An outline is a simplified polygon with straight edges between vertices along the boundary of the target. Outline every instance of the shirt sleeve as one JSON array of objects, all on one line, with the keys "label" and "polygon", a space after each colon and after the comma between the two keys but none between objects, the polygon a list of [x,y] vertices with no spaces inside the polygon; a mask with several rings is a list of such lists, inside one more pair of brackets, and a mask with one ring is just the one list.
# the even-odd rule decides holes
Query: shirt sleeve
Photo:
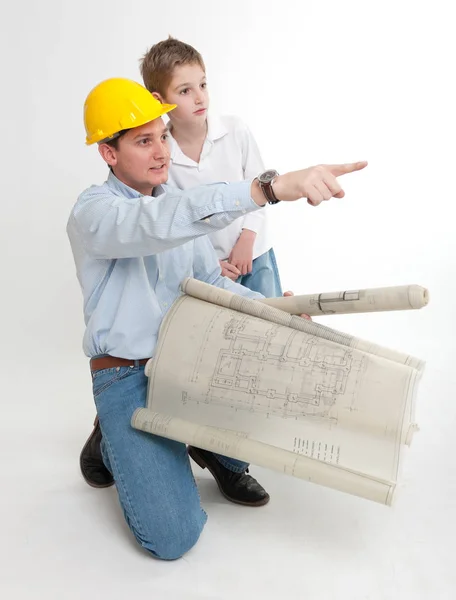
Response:
[{"label": "shirt sleeve", "polygon": [[[257,143],[248,127],[243,124],[241,136],[243,167],[244,179],[252,180],[265,170],[264,165]],[[266,207],[256,212],[246,215],[243,221],[243,229],[248,229],[257,233],[263,225],[266,217],[265,210],[268,208]]]},{"label": "shirt sleeve", "polygon": [[207,237],[201,237],[194,241],[194,262],[193,269],[195,278],[210,284],[227,290],[240,295],[254,299],[260,299],[265,297],[261,294],[253,291],[233,281],[229,278],[221,275],[221,270],[218,258],[210,241]]},{"label": "shirt sleeve", "polygon": [[145,196],[137,198],[128,198],[115,194],[107,185],[90,187],[79,198],[71,214],[68,226],[78,238],[89,256],[99,259],[127,258],[153,255],[183,244],[195,238],[208,234],[225,227],[233,221],[249,212],[261,209],[250,197],[251,181],[229,184],[221,183],[182,190],[171,188],[157,197]]}]

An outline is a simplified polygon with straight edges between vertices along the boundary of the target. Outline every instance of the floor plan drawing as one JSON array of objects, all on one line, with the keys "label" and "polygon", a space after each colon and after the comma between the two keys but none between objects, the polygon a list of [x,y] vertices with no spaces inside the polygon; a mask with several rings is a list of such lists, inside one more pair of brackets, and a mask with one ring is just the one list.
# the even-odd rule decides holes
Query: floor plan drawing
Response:
[{"label": "floor plan drawing", "polygon": [[[345,396],[343,405],[350,404],[350,397],[355,391],[353,383],[349,384],[349,373],[351,382],[359,380],[352,375],[362,373],[362,361],[354,359],[351,349],[340,346],[331,346],[326,342],[294,330],[286,331],[275,323],[258,322],[250,317],[242,314],[231,318],[225,323],[223,331],[224,346],[213,359],[213,373],[206,373],[207,381],[206,403],[228,405],[235,409],[264,413],[269,417],[291,418],[296,419],[312,417],[337,420],[337,411],[332,410],[339,396]],[[207,360],[205,348],[210,346],[204,344],[196,361],[191,380],[201,382],[200,363]],[[193,399],[185,392],[182,399],[186,403]],[[209,337],[211,329],[216,324],[212,322],[207,331]]]},{"label": "floor plan drawing", "polygon": [[289,312],[191,278],[163,320],[154,357],[147,362],[144,373],[148,376],[147,407],[136,409],[131,421],[134,428],[191,446],[382,503],[390,506],[396,489],[403,455],[417,428],[415,421],[415,402],[417,389],[425,363],[418,358],[299,317],[301,313]]}]

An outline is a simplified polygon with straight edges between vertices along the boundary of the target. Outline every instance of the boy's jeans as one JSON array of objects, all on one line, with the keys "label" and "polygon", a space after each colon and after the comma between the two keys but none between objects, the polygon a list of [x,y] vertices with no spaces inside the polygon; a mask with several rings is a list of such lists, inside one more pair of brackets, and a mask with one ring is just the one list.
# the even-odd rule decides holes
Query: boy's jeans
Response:
[{"label": "boy's jeans", "polygon": [[[131,530],[140,544],[156,557],[169,560],[179,558],[196,543],[208,517],[201,507],[199,494],[190,466],[186,445],[134,429],[130,424],[131,416],[136,408],[145,406],[148,380],[144,373],[144,366],[103,369],[92,373],[94,397],[103,437],[102,450],[105,465],[113,474],[124,515]],[[247,464],[224,457],[219,457],[220,462],[234,471],[244,471]]]},{"label": "boy's jeans", "polygon": [[282,296],[281,284],[275,255],[272,247],[269,251],[253,260],[252,273],[240,276],[237,280],[237,283],[241,284],[253,291],[260,293],[267,298],[278,297]]}]

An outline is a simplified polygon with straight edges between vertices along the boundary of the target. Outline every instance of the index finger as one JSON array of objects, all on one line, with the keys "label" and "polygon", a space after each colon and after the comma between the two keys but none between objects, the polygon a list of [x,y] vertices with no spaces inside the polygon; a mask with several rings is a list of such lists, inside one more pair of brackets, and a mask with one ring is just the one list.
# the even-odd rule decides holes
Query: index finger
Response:
[{"label": "index finger", "polygon": [[358,161],[360,162],[349,163],[334,165],[326,165],[326,168],[336,177],[364,169],[368,165],[367,161]]}]

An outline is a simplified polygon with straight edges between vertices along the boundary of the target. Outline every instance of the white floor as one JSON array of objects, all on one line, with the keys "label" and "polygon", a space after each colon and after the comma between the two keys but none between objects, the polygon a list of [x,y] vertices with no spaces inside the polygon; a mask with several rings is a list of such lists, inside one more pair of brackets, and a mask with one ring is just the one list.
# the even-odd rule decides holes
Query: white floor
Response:
[{"label": "white floor", "polygon": [[415,438],[407,461],[403,484],[393,508],[388,508],[254,467],[253,472],[269,491],[272,499],[267,508],[251,509],[231,505],[221,497],[211,477],[196,467],[195,471],[209,520],[198,545],[182,559],[171,563],[158,562],[137,547],[122,518],[114,489],[94,490],[85,484],[78,471],[78,453],[89,431],[93,415],[88,378],[82,361],[71,374],[68,365],[38,362],[25,379],[16,361],[7,367],[11,386],[8,405],[15,407],[1,425],[2,489],[0,500],[2,520],[0,597],[6,600],[45,598],[49,600],[95,598],[221,599],[294,598],[298,599],[449,600],[456,597],[456,585],[454,509],[456,505],[456,478],[454,444],[456,374],[448,374],[450,363],[429,359],[426,375],[422,382],[418,415],[422,430]]}]

